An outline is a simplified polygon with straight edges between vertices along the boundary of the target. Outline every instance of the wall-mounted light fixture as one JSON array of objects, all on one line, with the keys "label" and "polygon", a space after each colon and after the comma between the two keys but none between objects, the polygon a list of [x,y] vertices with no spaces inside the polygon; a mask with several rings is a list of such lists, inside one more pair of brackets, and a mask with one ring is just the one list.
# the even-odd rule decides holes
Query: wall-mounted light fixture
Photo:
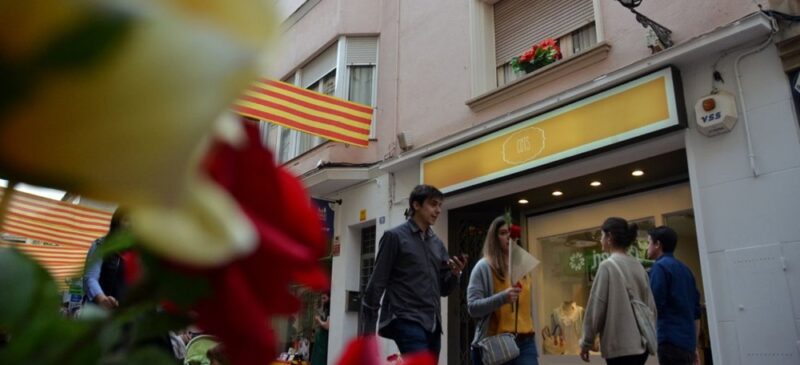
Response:
[{"label": "wall-mounted light fixture", "polygon": [[643,0],[618,0],[621,4],[623,6],[627,8],[636,15],[636,20],[646,28],[650,28],[654,32],[662,46],[666,49],[672,47],[673,43],[671,39],[671,30],[661,25],[644,15],[636,11],[635,8],[639,6]]}]

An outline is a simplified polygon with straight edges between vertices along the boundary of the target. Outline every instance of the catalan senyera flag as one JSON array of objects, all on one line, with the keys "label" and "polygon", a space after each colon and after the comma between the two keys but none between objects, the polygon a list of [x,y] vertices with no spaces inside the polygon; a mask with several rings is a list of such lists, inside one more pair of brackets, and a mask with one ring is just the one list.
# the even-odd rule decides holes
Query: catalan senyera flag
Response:
[{"label": "catalan senyera flag", "polygon": [[272,80],[262,79],[251,85],[246,91],[234,104],[234,109],[238,114],[271,122],[286,127],[332,140],[362,147],[368,146],[373,109],[367,106],[305,89],[283,82]]},{"label": "catalan senyera flag", "polygon": [[[83,273],[86,255],[93,241],[107,233],[112,213],[29,194],[23,192],[15,191],[2,224],[0,232],[23,238],[39,241],[34,244],[0,240],[0,247],[14,247],[36,260],[52,274],[59,288],[63,289],[66,285],[64,279],[80,277]],[[5,189],[0,188],[0,195],[5,194]]]}]

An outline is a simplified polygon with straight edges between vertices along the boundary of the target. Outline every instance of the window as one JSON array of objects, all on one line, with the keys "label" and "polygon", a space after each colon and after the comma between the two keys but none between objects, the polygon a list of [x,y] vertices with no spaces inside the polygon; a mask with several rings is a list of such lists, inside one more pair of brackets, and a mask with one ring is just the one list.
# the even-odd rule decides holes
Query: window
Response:
[{"label": "window", "polygon": [[518,56],[535,44],[545,39],[552,38],[556,40],[561,48],[564,59],[593,47],[598,42],[594,22],[593,0],[503,0],[494,5],[495,43],[495,58],[497,73],[497,86],[503,86],[525,75],[513,72],[509,63],[513,57]]},{"label": "window", "polygon": [[[377,60],[377,37],[341,37],[338,42],[330,46],[303,67],[292,77],[287,81],[304,88],[325,94],[334,96],[374,107]],[[284,163],[326,142],[326,139],[297,131],[282,128],[278,141],[278,157],[279,163]],[[371,131],[370,138],[374,138],[374,116]]]},{"label": "window", "polygon": [[349,83],[348,100],[366,105],[372,105],[373,77],[375,66],[363,65],[348,66],[349,74]]},{"label": "window", "polygon": [[[320,145],[326,141],[324,138],[318,137],[307,133],[296,131],[296,151],[294,152],[294,156],[298,156]],[[319,80],[307,87],[307,89],[329,95],[334,95],[335,89],[336,71],[334,70],[324,76]]]},{"label": "window", "polygon": [[278,147],[279,154],[278,155],[280,164],[287,161],[294,157],[292,154],[292,144],[291,137],[293,133],[292,129],[285,128],[281,128],[280,133]]},{"label": "window", "polygon": [[[373,226],[361,229],[361,250],[360,269],[359,292],[364,293],[368,282],[374,270],[375,261],[376,231],[375,226]],[[363,330],[364,326],[363,319],[360,314],[358,328]]]},{"label": "window", "polygon": [[[578,355],[580,351],[579,341],[582,335],[583,312],[586,306],[590,290],[600,263],[609,257],[608,253],[602,251],[600,243],[601,232],[599,227],[595,227],[558,235],[538,238],[536,243],[541,246],[542,281],[545,285],[541,288],[540,315],[540,331],[546,336],[560,336],[563,342],[556,346],[549,346],[547,342],[543,349],[543,355]],[[631,221],[639,226],[637,238],[628,250],[629,255],[645,261],[648,242],[646,232],[656,226],[653,217]]]},{"label": "window", "polygon": [[791,89],[791,94],[794,102],[796,113],[797,120],[800,124],[800,70],[796,70],[788,75],[789,77]]},{"label": "window", "polygon": [[[377,37],[349,37],[346,41],[346,47],[347,83],[347,91],[346,98],[351,101],[374,107],[374,103],[376,88],[376,79],[375,75],[377,64]],[[370,138],[375,138],[375,115],[373,112],[373,122],[370,129]]]}]

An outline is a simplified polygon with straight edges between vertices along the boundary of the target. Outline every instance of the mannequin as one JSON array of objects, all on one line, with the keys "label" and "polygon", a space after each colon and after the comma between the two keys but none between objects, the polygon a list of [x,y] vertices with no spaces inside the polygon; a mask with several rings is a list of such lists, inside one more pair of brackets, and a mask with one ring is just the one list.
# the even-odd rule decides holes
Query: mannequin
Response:
[{"label": "mannequin", "polygon": [[[552,329],[558,327],[557,333],[563,337],[565,344],[565,354],[580,354],[580,347],[579,343],[581,338],[583,324],[584,308],[578,305],[571,299],[565,301],[559,306],[554,309],[551,318],[551,322]],[[554,329],[554,335],[556,333]]]}]

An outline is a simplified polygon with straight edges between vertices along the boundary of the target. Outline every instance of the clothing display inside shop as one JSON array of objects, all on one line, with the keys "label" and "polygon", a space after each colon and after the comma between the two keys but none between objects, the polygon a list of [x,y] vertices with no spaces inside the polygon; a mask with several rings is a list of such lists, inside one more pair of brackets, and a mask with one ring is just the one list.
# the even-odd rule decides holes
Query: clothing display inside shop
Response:
[{"label": "clothing display inside shop", "polygon": [[551,315],[551,326],[554,335],[560,336],[565,348],[563,354],[580,354],[580,346],[579,344],[582,333],[584,314],[584,308],[578,305],[573,301],[569,300],[564,302],[562,305],[554,309]]},{"label": "clothing display inside shop", "polygon": [[[535,256],[542,257],[541,275],[535,278],[539,291],[537,310],[542,321],[539,325],[542,343],[542,354],[570,357],[580,355],[580,341],[582,337],[585,309],[592,283],[601,262],[609,256],[607,252],[603,252],[600,243],[601,232],[599,227],[586,224],[582,228],[565,226],[562,232],[550,230],[554,226],[551,222],[545,225],[549,231],[543,229],[534,231],[534,235],[542,231],[542,236],[534,238],[530,250]],[[642,259],[646,253],[646,244],[642,247],[641,242],[647,242],[647,229],[655,228],[655,218],[646,216],[632,221],[640,225],[636,242],[631,247],[629,255]],[[599,336],[589,353],[599,354]],[[543,218],[538,217],[531,222],[537,222]]]}]

